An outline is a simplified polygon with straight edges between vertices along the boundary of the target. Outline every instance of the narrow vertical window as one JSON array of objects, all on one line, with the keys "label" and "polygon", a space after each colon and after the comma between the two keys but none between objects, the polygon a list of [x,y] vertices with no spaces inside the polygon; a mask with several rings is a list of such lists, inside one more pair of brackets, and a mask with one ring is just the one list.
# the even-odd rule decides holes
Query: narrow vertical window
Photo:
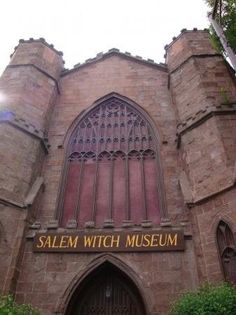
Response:
[{"label": "narrow vertical window", "polygon": [[223,268],[225,279],[233,283],[236,283],[236,246],[234,236],[232,231],[228,225],[224,221],[220,221],[220,222],[217,229],[217,239],[220,257],[221,259],[221,263]]},{"label": "narrow vertical window", "polygon": [[60,213],[60,221],[62,226],[66,225],[67,221],[72,219],[77,221],[80,228],[89,222],[101,228],[105,222],[110,222],[115,226],[122,226],[123,222],[132,221],[135,225],[147,220],[159,225],[161,209],[160,196],[161,179],[156,136],[147,117],[140,110],[138,106],[132,105],[122,99],[113,96],[99,104],[88,112],[77,124],[69,140],[67,148],[66,164],[64,169],[63,186],[61,190]]}]

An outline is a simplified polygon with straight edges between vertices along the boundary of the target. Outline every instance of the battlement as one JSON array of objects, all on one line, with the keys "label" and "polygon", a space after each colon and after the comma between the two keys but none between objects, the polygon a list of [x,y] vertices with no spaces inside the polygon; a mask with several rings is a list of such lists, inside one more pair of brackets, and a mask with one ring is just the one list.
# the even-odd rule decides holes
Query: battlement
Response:
[{"label": "battlement", "polygon": [[109,51],[104,53],[102,52],[98,53],[94,58],[90,58],[86,60],[86,61],[82,63],[78,63],[71,69],[66,69],[62,72],[62,76],[66,75],[75,71],[79,69],[99,61],[101,61],[113,55],[116,55],[121,57],[127,59],[140,63],[150,66],[155,67],[162,71],[167,71],[167,69],[166,64],[162,63],[157,63],[152,59],[145,59],[140,56],[136,55],[133,55],[129,52],[122,52],[118,49],[117,48],[113,48],[108,50]]},{"label": "battlement", "polygon": [[35,39],[31,38],[27,40],[20,39],[19,42],[11,56],[11,60],[8,66],[33,66],[37,68],[41,71],[47,74],[55,80],[58,80],[61,72],[64,67],[64,60],[62,59],[63,53],[55,49],[54,46],[47,43],[44,38]]},{"label": "battlement", "polygon": [[182,64],[186,61],[193,56],[207,56],[211,55],[216,56],[214,55],[220,56],[219,55],[212,46],[209,37],[209,32],[207,29],[203,30],[198,30],[196,27],[192,30],[183,29],[177,37],[173,37],[173,39],[171,43],[165,46],[166,54],[165,53],[166,61],[168,66],[169,72],[173,72]]},{"label": "battlement", "polygon": [[14,51],[10,56],[11,59],[13,55],[17,49],[20,43],[34,43],[38,42],[42,43],[49,48],[50,48],[54,51],[60,56],[63,56],[63,52],[59,51],[56,49],[55,49],[53,44],[46,43],[48,42],[43,38],[36,39],[32,38],[29,38],[29,40],[20,39],[19,42],[19,43],[14,49]]}]

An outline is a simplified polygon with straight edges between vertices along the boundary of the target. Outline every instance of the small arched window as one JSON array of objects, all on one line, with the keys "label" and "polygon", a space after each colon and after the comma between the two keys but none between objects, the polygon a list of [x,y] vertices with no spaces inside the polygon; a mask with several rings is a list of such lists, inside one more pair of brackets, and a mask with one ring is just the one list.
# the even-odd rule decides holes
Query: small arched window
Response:
[{"label": "small arched window", "polygon": [[220,221],[217,230],[217,240],[219,252],[224,273],[225,278],[226,280],[231,282],[236,283],[236,245],[233,233],[228,224],[223,221]]},{"label": "small arched window", "polygon": [[76,220],[79,227],[93,225],[98,227],[109,226],[121,226],[130,222],[138,224],[148,220],[155,224],[159,223],[163,205],[161,189],[161,176],[157,138],[146,113],[137,106],[115,96],[103,101],[91,109],[79,120],[72,133],[68,142],[63,180],[63,187],[61,191],[59,218],[62,226],[66,225],[69,220]]}]

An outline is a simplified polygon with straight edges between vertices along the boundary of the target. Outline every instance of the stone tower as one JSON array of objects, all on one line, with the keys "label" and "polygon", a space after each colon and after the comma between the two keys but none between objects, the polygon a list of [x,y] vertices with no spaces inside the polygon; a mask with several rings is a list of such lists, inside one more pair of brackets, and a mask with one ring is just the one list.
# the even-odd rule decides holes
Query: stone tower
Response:
[{"label": "stone tower", "polygon": [[[213,281],[222,280],[222,267],[219,258],[222,254],[218,248],[217,228],[222,221],[231,227],[231,232],[235,234],[236,211],[235,213],[236,199],[235,193],[236,169],[236,102],[235,73],[225,61],[221,55],[217,54],[211,46],[209,39],[208,32],[195,30],[191,31],[184,30],[167,48],[167,61],[170,78],[170,87],[173,99],[173,105],[176,109],[178,120],[177,131],[179,156],[182,166],[182,172],[180,176],[180,183],[186,204],[188,205],[192,223],[195,243],[200,281]],[[230,268],[235,278],[235,258]],[[234,247],[234,241],[228,240],[228,244],[224,244],[225,247]]]},{"label": "stone tower", "polygon": [[0,277],[0,287],[3,292],[14,291],[20,268],[21,260],[24,249],[24,230],[28,223],[35,219],[37,208],[36,201],[43,185],[41,174],[43,160],[48,151],[47,134],[53,108],[57,97],[59,93],[58,80],[63,67],[62,54],[49,45],[43,39],[35,40],[31,39],[27,41],[21,40],[13,53],[11,60],[1,78],[0,88],[4,101],[0,108],[0,135],[1,139],[0,146],[0,184],[1,218],[0,234],[1,238],[1,264],[4,269]]}]

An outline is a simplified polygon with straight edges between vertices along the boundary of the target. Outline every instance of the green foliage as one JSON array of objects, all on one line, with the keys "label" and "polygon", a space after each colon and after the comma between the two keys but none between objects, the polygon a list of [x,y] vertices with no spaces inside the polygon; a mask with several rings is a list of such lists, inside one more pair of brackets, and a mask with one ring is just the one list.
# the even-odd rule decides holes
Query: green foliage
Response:
[{"label": "green foliage", "polygon": [[16,304],[13,299],[12,296],[0,296],[0,314],[3,315],[39,315],[39,312],[31,307],[32,306],[24,304],[20,305]]},{"label": "green foliage", "polygon": [[[221,0],[217,1],[219,2],[218,9],[215,17],[217,22],[222,26],[225,36],[226,37],[229,44],[235,53],[236,53],[236,0]],[[213,45],[217,50],[222,52],[223,50],[222,46],[212,26],[210,28],[210,32]],[[211,13],[214,6],[215,0],[205,0],[210,8],[211,8]]]},{"label": "green foliage", "polygon": [[231,103],[230,102],[228,95],[227,94],[227,93],[226,89],[223,87],[220,88],[220,93],[222,100],[222,104],[226,105]]},{"label": "green foliage", "polygon": [[236,314],[236,288],[224,282],[223,284],[216,286],[207,285],[201,288],[197,292],[189,293],[185,293],[173,306],[170,315],[231,315]]}]

